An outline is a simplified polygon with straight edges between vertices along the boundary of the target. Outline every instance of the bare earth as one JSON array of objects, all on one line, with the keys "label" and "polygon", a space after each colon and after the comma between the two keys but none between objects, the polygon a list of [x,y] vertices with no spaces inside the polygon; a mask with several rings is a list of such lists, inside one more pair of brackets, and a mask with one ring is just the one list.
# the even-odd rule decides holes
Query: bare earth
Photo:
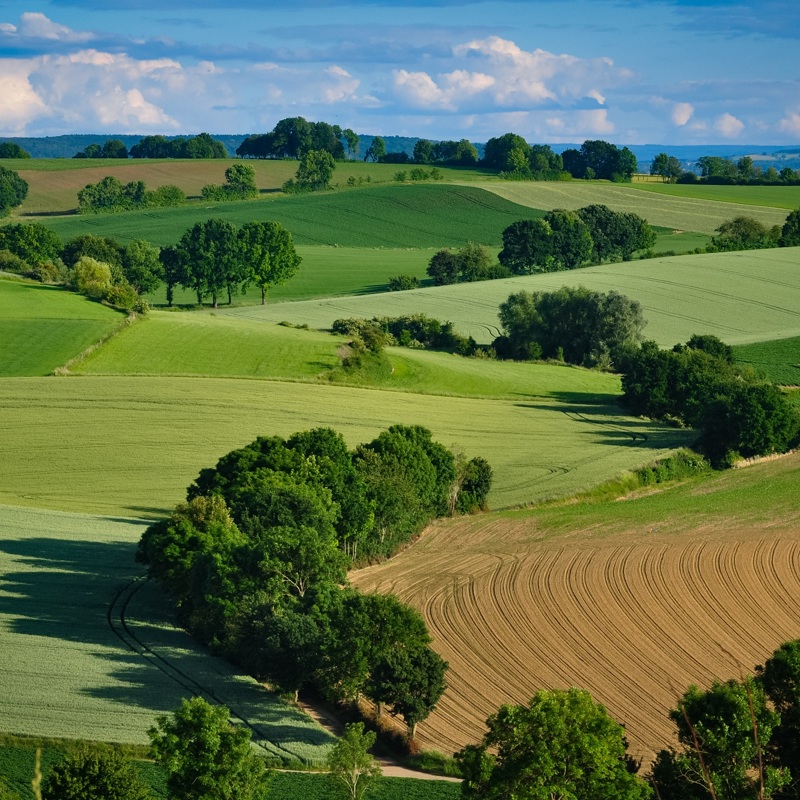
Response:
[{"label": "bare earth", "polygon": [[[796,512],[767,522],[750,519],[737,521],[735,509],[727,509],[718,522],[694,527],[691,519],[681,518],[635,530],[587,530],[545,535],[532,516],[486,516],[447,521],[434,525],[418,543],[389,562],[353,573],[352,582],[364,590],[392,591],[424,613],[436,649],[449,663],[448,688],[435,713],[418,729],[421,746],[450,753],[482,736],[485,718],[505,702],[526,702],[539,688],[585,687],[626,727],[632,755],[647,760],[671,742],[672,728],[667,713],[689,684],[736,677],[764,661],[781,642],[800,636],[800,501]],[[796,469],[800,457],[792,456],[776,468]]]}]

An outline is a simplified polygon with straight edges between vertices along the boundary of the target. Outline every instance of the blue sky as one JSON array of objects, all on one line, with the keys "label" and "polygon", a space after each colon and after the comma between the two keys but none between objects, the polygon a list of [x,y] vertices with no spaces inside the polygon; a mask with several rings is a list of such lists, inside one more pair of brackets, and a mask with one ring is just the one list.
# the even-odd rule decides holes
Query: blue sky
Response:
[{"label": "blue sky", "polygon": [[0,136],[53,135],[68,133],[249,133],[269,131],[283,116],[298,116],[335,123],[361,133],[484,141],[512,130],[533,142],[565,142],[596,138],[631,144],[797,144],[800,140],[800,1],[766,0],[738,4],[719,0],[507,0],[493,3],[464,0],[220,0],[48,0],[40,2],[0,0]]}]

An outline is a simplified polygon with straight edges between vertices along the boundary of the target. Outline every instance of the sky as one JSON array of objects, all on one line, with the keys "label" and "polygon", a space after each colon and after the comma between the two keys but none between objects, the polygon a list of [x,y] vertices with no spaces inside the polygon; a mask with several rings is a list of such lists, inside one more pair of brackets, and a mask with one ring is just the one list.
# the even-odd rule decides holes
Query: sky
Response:
[{"label": "sky", "polygon": [[129,134],[264,133],[285,116],[327,121],[366,135],[395,135],[480,142],[512,130],[533,143],[579,142],[597,138],[621,144],[797,144],[800,140],[800,4],[797,0],[583,0],[281,0],[0,0],[0,136],[42,136],[74,133]]}]

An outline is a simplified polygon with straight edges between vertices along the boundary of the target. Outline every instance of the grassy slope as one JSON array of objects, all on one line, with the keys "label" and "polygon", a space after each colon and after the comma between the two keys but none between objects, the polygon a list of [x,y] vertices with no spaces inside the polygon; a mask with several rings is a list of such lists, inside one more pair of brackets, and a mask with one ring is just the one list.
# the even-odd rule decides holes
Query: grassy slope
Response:
[{"label": "grassy slope", "polygon": [[594,404],[595,396],[569,403],[523,396],[514,400],[458,398],[321,385],[210,378],[86,377],[69,378],[5,379],[0,386],[0,503],[126,515],[161,514],[183,498],[185,488],[203,467],[212,465],[221,455],[264,434],[286,434],[320,425],[340,429],[351,446],[371,439],[391,424],[425,424],[444,445],[458,445],[468,456],[481,455],[492,464],[496,478],[489,504],[500,507],[578,491],[630,467],[638,466],[687,441],[688,433],[626,417],[615,404]]},{"label": "grassy slope", "polygon": [[[0,550],[0,568],[5,580],[0,606],[0,627],[3,631],[3,647],[0,651],[0,704],[4,730],[15,733],[143,744],[149,742],[146,733],[157,715],[175,709],[183,698],[199,691],[250,720],[265,755],[287,762],[302,760],[320,764],[332,737],[308,718],[197,645],[163,617],[164,599],[151,584],[143,584],[127,605],[115,600],[117,592],[143,573],[134,560],[135,545],[144,529],[141,521],[103,518],[0,506],[4,535]],[[156,656],[144,657],[128,648],[131,633]],[[118,620],[124,611],[126,628]]]},{"label": "grassy slope", "polygon": [[111,330],[125,318],[122,314],[78,295],[59,288],[0,279],[0,377],[47,375]]},{"label": "grassy slope", "polygon": [[571,271],[470,284],[463,284],[364,297],[340,298],[267,306],[235,308],[222,313],[272,321],[287,320],[326,329],[336,318],[381,315],[393,316],[421,312],[453,322],[460,331],[474,336],[479,342],[490,342],[498,333],[497,307],[513,292],[551,290],[567,285],[583,285],[599,291],[617,290],[641,302],[647,324],[645,335],[668,347],[696,333],[713,333],[731,344],[790,337],[800,335],[800,273],[796,268],[800,248],[780,249],[677,257],[606,265]]},{"label": "grassy slope", "polygon": [[741,215],[753,216],[768,226],[783,223],[787,215],[784,209],[715,201],[695,196],[671,196],[658,191],[647,191],[649,184],[633,184],[628,186],[578,181],[566,182],[503,182],[476,184],[513,202],[536,208],[559,208],[575,209],[593,203],[604,204],[617,211],[634,212],[646,218],[651,224],[675,229],[713,234],[717,227],[725,221]]},{"label": "grassy slope", "polygon": [[160,209],[100,215],[81,215],[41,220],[66,240],[80,233],[112,236],[122,241],[145,238],[157,245],[173,244],[196,222],[218,216],[238,225],[256,219],[268,219],[282,223],[292,234],[296,244],[361,247],[416,248],[459,246],[470,240],[500,246],[502,230],[517,219],[540,216],[542,212],[517,205],[494,194],[471,186],[422,184],[389,186],[356,190],[223,203],[206,203],[170,209]]},{"label": "grassy slope", "polygon": [[800,386],[800,337],[790,338],[738,346],[734,348],[734,356],[738,362],[749,365],[758,371],[764,374],[772,381],[781,385],[792,386]]},{"label": "grassy slope", "polygon": [[800,186],[730,186],[648,183],[634,183],[634,188],[645,191],[668,196],[729,203],[750,206],[760,206],[784,209],[794,209],[800,207]]}]

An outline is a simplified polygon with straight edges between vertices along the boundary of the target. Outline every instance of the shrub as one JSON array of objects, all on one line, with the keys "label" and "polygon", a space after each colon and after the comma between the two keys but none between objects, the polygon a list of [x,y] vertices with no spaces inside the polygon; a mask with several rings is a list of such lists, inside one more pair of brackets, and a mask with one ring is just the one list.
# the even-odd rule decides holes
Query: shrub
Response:
[{"label": "shrub", "polygon": [[401,291],[419,288],[419,279],[415,276],[414,276],[404,274],[389,278],[389,291]]}]

